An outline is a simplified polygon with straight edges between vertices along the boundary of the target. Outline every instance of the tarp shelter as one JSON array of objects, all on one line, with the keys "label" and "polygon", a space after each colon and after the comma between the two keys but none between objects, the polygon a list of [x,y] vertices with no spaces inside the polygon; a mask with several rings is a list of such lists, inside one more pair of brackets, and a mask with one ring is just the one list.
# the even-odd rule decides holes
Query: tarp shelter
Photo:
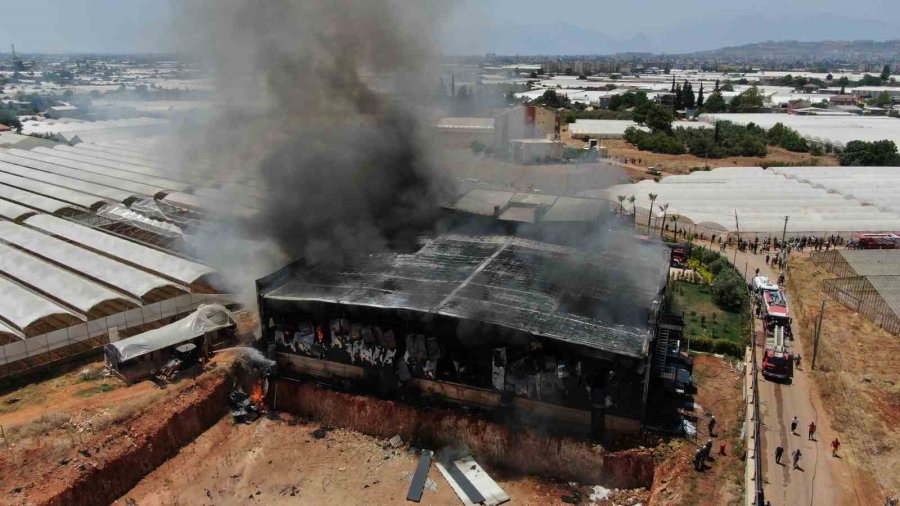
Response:
[{"label": "tarp shelter", "polygon": [[182,344],[211,332],[234,325],[231,314],[224,306],[213,304],[199,306],[195,312],[184,318],[168,325],[109,344],[105,346],[107,358],[115,368],[126,362],[153,352]]}]

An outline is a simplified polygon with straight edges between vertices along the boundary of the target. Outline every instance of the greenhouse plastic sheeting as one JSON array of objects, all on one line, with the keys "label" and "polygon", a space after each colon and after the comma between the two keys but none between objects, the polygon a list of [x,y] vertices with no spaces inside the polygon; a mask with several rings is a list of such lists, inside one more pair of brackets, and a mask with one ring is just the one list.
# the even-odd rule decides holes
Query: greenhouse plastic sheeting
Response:
[{"label": "greenhouse plastic sheeting", "polygon": [[201,305],[194,313],[169,325],[106,345],[107,351],[113,355],[119,363],[196,338],[206,333],[230,326],[232,322],[231,313],[222,305]]},{"label": "greenhouse plastic sheeting", "polygon": [[26,219],[23,223],[69,240],[150,270],[186,284],[192,284],[205,275],[215,271],[204,265],[189,261],[85,226],[48,215],[38,215]]},{"label": "greenhouse plastic sheeting", "polygon": [[0,316],[20,329],[24,329],[43,318],[58,314],[65,314],[83,320],[86,319],[44,298],[39,296],[4,278],[0,278]]}]

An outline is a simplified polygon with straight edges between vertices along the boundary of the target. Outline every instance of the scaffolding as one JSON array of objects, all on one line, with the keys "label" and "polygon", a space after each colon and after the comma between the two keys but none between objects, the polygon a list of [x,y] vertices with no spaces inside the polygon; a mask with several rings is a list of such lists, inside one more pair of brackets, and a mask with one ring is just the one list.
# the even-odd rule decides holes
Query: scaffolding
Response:
[{"label": "scaffolding", "polygon": [[830,279],[823,281],[823,290],[831,297],[858,313],[864,316],[894,335],[900,335],[900,276],[855,276]]}]

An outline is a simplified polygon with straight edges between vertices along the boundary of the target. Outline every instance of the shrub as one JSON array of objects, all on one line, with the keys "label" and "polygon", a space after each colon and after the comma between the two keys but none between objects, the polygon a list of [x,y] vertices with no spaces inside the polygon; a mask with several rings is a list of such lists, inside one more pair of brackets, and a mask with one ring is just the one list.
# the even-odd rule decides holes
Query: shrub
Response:
[{"label": "shrub", "polygon": [[708,268],[714,275],[718,276],[722,270],[730,267],[728,263],[725,259],[720,257],[714,261],[709,264]]},{"label": "shrub", "polygon": [[690,347],[692,351],[712,352],[713,348],[713,341],[711,338],[704,336],[697,336],[690,339]]},{"label": "shrub", "polygon": [[712,352],[735,357],[742,357],[744,352],[743,346],[736,342],[724,339],[717,339],[712,341]]},{"label": "shrub", "polygon": [[713,301],[720,307],[727,310],[734,311],[739,310],[742,306],[746,296],[746,288],[743,279],[732,269],[722,269],[712,284],[712,291]]},{"label": "shrub", "polygon": [[702,260],[705,265],[710,265],[716,261],[722,259],[721,254],[713,250],[704,248],[702,250]]}]

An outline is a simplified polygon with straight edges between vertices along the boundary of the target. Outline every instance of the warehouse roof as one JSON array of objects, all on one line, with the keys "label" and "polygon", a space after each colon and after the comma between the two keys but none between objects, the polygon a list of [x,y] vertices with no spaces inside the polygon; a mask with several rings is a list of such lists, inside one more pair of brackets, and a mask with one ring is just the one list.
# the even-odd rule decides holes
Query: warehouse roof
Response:
[{"label": "warehouse roof", "polygon": [[87,276],[114,287],[137,298],[143,298],[153,290],[170,287],[175,290],[175,285],[164,279],[141,270],[121,263],[115,260],[22,226],[11,223],[0,222],[0,239]]},{"label": "warehouse roof", "polygon": [[[506,221],[513,221],[534,223],[539,222],[592,222],[598,219],[601,214],[609,209],[610,205],[607,201],[599,199],[572,197],[562,197],[554,195],[530,193],[518,193],[499,190],[473,189],[463,195],[448,208],[458,211],[485,216],[494,216],[495,212],[499,212],[499,219]],[[542,212],[535,212],[538,207],[542,208]]]},{"label": "warehouse roof", "polygon": [[453,130],[476,130],[493,131],[495,127],[495,118],[452,117],[447,117],[439,120],[435,125],[435,128]]},{"label": "warehouse roof", "polygon": [[73,222],[47,215],[37,215],[25,220],[26,224],[40,229],[102,253],[115,257],[186,284],[191,284],[214,271],[209,267],[174,256]]},{"label": "warehouse roof", "polygon": [[[317,301],[349,305],[405,309],[479,321],[616,354],[638,357],[646,354],[649,336],[646,326],[650,310],[666,281],[668,262],[665,252],[650,245],[638,244],[626,254],[599,254],[511,237],[478,237],[446,235],[429,241],[417,253],[371,255],[347,270],[316,266],[295,274],[285,282],[263,294],[266,299],[293,301]],[[640,276],[643,282],[634,281],[633,276]]]},{"label": "warehouse roof", "polygon": [[0,243],[0,271],[27,286],[60,300],[86,314],[90,313],[98,306],[106,302],[115,301],[126,301],[124,297],[106,288],[94,283],[56,266],[38,259],[28,254],[6,245]]}]

